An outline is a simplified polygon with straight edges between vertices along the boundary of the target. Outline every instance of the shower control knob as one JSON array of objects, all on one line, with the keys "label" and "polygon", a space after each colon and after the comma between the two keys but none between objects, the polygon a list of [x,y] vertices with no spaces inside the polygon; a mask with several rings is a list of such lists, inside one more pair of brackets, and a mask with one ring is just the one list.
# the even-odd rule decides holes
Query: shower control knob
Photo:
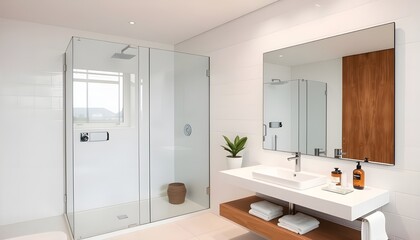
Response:
[{"label": "shower control knob", "polygon": [[184,128],[184,132],[185,136],[190,136],[192,132],[192,128],[190,124],[185,124]]},{"label": "shower control knob", "polygon": [[80,136],[80,141],[83,142],[88,142],[89,140],[89,133],[81,133]]}]

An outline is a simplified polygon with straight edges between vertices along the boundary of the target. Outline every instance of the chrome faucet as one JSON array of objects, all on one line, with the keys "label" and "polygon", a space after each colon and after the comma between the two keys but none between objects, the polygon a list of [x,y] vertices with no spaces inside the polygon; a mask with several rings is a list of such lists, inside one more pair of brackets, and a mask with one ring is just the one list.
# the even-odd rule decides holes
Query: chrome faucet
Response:
[{"label": "chrome faucet", "polygon": [[295,156],[287,158],[288,161],[295,160],[295,172],[300,172],[301,170],[301,153],[296,151]]}]

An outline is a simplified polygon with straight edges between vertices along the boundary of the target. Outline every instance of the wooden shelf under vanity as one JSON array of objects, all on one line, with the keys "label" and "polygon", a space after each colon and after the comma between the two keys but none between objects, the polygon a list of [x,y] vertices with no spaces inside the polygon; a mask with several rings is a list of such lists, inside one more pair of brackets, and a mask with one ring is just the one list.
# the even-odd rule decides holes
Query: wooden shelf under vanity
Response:
[{"label": "wooden shelf under vanity", "polygon": [[[320,222],[320,227],[303,235],[300,235],[277,226],[278,218],[272,220],[268,222],[249,214],[250,204],[264,199],[254,196],[220,204],[220,215],[240,225],[241,225],[258,234],[269,239],[296,240],[361,240],[361,232],[329,221],[317,218]],[[283,212],[287,212],[286,208]]]}]

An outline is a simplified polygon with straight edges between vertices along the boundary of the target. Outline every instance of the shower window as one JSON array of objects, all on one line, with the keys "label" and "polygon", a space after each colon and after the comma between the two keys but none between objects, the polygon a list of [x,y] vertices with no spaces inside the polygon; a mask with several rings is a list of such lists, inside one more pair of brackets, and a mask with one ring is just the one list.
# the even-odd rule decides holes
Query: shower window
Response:
[{"label": "shower window", "polygon": [[74,97],[73,101],[74,107],[73,112],[74,122],[78,125],[94,125],[98,126],[107,125],[123,125],[126,118],[124,111],[124,97],[126,91],[124,91],[124,78],[127,77],[131,78],[134,77],[120,72],[115,72],[79,69],[73,69],[73,85]]}]

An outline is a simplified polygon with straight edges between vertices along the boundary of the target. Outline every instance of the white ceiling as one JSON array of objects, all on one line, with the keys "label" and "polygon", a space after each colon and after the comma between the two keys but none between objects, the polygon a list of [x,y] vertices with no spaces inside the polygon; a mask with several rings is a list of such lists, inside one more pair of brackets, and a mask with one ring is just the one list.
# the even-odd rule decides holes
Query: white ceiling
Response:
[{"label": "white ceiling", "polygon": [[[132,38],[169,44],[176,44],[246,14],[279,0],[0,0],[0,17],[14,19],[83,30]],[[129,25],[129,21],[133,21],[137,24]]]}]

